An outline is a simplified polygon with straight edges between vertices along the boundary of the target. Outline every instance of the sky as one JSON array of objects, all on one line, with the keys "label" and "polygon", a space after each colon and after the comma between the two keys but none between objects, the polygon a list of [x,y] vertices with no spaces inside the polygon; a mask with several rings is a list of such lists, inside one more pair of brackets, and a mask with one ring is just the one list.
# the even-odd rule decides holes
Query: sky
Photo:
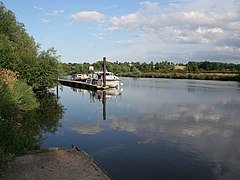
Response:
[{"label": "sky", "polygon": [[23,0],[19,1],[13,0],[1,0],[8,10],[9,9],[15,13],[18,21],[23,23],[27,31],[36,41],[41,44],[41,48],[45,50],[53,46],[61,57],[60,62],[74,62],[78,63],[87,62],[91,63],[100,60],[105,56],[108,61],[133,62],[160,62],[166,60],[176,63],[185,63],[191,60],[198,61],[214,61],[232,63],[240,63],[240,0],[157,0],[153,1],[135,0],[37,0]]}]

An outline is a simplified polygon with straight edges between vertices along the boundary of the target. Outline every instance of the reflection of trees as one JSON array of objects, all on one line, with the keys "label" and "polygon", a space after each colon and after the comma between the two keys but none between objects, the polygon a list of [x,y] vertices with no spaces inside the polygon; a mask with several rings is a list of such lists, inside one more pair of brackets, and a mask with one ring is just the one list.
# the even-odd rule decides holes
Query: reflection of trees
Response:
[{"label": "reflection of trees", "polygon": [[64,111],[64,107],[58,101],[58,100],[57,96],[53,93],[47,92],[43,92],[45,93],[38,94],[37,98],[38,97],[40,101],[40,107],[36,110],[36,114],[41,130],[43,130],[45,132],[49,132],[53,133],[58,130],[57,129],[59,126],[59,121],[62,117]]},{"label": "reflection of trees", "polygon": [[22,117],[22,122],[21,126],[24,130],[27,134],[28,132],[30,140],[32,137],[35,145],[40,139],[41,141],[41,132],[48,132],[52,133],[56,132],[59,126],[59,121],[62,117],[64,111],[63,107],[58,101],[58,100],[57,96],[53,93],[46,91],[38,93],[37,92],[37,97],[39,101],[40,105],[38,108],[33,110],[29,112],[24,113]]},{"label": "reflection of trees", "polygon": [[[64,110],[62,105],[58,101],[58,99],[55,94],[50,92],[46,91],[45,92],[37,93],[37,97],[40,104],[39,107],[32,110],[26,111],[21,112],[16,115],[16,113],[9,113],[9,116],[2,118],[0,112],[0,176],[2,170],[6,168],[6,163],[9,163],[14,156],[22,154],[26,150],[34,149],[38,148],[40,143],[42,139],[42,132],[50,132],[52,133],[56,131],[59,126],[59,121],[62,117]],[[8,108],[11,112],[14,109],[10,107],[5,107],[4,112],[8,111]],[[15,117],[11,116],[14,115]]]}]

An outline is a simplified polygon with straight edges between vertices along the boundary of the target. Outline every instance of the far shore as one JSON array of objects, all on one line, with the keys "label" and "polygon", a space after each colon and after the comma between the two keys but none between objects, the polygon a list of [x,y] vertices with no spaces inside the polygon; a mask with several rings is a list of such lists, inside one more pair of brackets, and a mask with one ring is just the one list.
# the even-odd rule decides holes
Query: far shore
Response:
[{"label": "far shore", "polygon": [[151,72],[149,73],[140,73],[136,74],[132,73],[121,73],[117,74],[118,76],[125,77],[145,78],[161,78],[180,79],[187,79],[204,80],[210,80],[229,81],[239,81],[240,83],[240,74],[234,73],[208,73],[191,73],[193,72],[187,73],[172,72],[168,73]]}]

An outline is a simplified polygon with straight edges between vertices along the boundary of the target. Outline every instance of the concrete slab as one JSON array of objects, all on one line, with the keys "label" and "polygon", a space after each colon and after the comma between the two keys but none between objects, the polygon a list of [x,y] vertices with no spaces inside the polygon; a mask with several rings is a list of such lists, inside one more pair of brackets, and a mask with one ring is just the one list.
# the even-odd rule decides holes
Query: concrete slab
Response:
[{"label": "concrete slab", "polygon": [[0,177],[0,179],[7,180],[13,180],[17,179],[22,180],[28,180],[32,179],[36,180],[59,179],[57,180],[66,179],[72,180],[76,179],[89,180],[89,179],[94,180],[108,180],[112,178],[104,172],[100,167],[92,158],[82,151],[75,148],[67,149],[63,149],[55,148],[53,149],[43,150],[39,151],[35,151],[30,154],[24,155],[16,158],[16,159],[12,165],[7,171],[5,176]]}]

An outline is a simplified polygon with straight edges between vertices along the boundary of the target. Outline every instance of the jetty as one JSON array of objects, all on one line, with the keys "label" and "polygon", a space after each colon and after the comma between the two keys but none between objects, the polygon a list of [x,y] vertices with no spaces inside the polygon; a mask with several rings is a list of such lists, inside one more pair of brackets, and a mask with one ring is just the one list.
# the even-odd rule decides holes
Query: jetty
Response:
[{"label": "jetty", "polygon": [[58,79],[59,83],[65,86],[68,86],[78,88],[92,90],[105,90],[109,88],[108,86],[99,86],[97,85],[84,82],[71,80],[63,79]]},{"label": "jetty", "polygon": [[105,90],[109,88],[106,84],[106,57],[103,57],[103,77],[101,85],[93,84],[85,82],[72,80],[62,79],[58,79],[58,82],[63,85],[77,88],[92,90]]}]

